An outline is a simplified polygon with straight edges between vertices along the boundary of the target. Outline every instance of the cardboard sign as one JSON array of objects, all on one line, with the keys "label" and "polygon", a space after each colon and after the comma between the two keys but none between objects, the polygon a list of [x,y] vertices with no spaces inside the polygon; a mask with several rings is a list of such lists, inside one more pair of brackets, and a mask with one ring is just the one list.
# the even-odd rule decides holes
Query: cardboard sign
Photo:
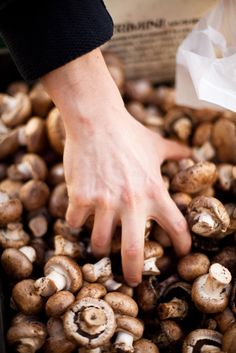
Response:
[{"label": "cardboard sign", "polygon": [[166,82],[174,80],[175,72],[175,60],[177,48],[201,17],[212,7],[216,4],[216,0],[139,0],[105,0],[104,2],[113,19],[115,25],[114,30],[114,36],[103,48],[112,50],[118,54],[124,60],[126,67],[126,73],[128,78],[146,78],[150,79],[154,82]]}]

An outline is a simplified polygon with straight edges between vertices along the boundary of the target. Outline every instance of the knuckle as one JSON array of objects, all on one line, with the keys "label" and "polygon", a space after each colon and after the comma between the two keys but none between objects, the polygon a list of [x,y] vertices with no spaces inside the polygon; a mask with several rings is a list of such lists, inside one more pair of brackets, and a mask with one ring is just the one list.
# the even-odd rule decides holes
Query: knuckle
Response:
[{"label": "knuckle", "polygon": [[95,205],[98,205],[101,209],[105,210],[109,210],[114,209],[114,203],[112,199],[109,195],[101,194],[102,195],[98,195],[94,198],[95,202]]},{"label": "knuckle", "polygon": [[137,247],[138,246],[131,246],[124,249],[124,257],[125,257],[130,260],[133,260],[139,257],[139,254],[142,253],[142,249]]},{"label": "knuckle", "polygon": [[126,189],[122,191],[121,195],[121,199],[122,203],[129,207],[130,208],[134,208],[135,205],[139,202],[140,198],[140,196],[138,192],[134,190],[130,190]]}]

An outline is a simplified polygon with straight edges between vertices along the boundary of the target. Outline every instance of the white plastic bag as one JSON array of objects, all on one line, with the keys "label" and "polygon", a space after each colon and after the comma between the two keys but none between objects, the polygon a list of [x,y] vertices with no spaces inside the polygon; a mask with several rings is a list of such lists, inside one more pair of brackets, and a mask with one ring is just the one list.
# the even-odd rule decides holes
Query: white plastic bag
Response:
[{"label": "white plastic bag", "polygon": [[198,108],[209,107],[213,107],[212,103],[225,108],[236,111],[236,0],[220,0],[215,8],[200,20],[192,32],[187,36],[178,49],[176,75],[177,103]]}]

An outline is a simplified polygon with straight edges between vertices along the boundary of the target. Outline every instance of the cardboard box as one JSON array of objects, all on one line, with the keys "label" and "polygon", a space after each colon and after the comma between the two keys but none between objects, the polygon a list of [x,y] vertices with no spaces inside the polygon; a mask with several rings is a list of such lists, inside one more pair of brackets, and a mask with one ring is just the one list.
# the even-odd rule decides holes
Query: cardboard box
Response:
[{"label": "cardboard box", "polygon": [[115,24],[113,39],[104,46],[106,48],[118,53],[121,58],[125,61],[127,78],[148,78],[155,82],[166,82],[174,80],[175,72],[175,59],[176,51],[179,45],[203,14],[216,4],[216,0],[189,0],[187,1],[181,0],[104,0],[105,4],[112,17]]}]

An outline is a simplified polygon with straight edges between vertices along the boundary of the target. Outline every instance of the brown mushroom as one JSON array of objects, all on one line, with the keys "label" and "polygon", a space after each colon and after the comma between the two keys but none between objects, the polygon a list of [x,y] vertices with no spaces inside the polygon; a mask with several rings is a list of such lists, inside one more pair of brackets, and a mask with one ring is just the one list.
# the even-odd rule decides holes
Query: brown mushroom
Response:
[{"label": "brown mushroom", "polygon": [[220,162],[229,163],[236,163],[236,152],[235,154],[236,146],[236,127],[234,122],[229,119],[224,118],[220,118],[214,123],[212,133],[212,143],[216,150],[217,154],[217,158],[218,158]]},{"label": "brown mushroom", "polygon": [[[188,335],[185,339],[183,345],[182,353],[206,352],[219,353],[221,352],[220,349],[222,342],[222,335],[218,332],[213,330],[205,329],[196,329],[188,334]],[[214,349],[219,349],[215,351]]]},{"label": "brown mushroom", "polygon": [[156,261],[157,259],[162,257],[164,253],[164,251],[162,247],[158,242],[154,241],[145,241],[144,250],[144,262],[142,274],[145,275],[158,275],[160,274],[160,270],[158,269],[156,265]]},{"label": "brown mushroom", "polygon": [[191,166],[178,172],[173,178],[171,182],[171,189],[174,191],[184,192],[190,194],[194,194],[206,189],[213,184],[216,180],[217,175],[216,170],[216,165],[210,162],[199,162]]},{"label": "brown mushroom", "polygon": [[34,280],[30,279],[24,279],[16,284],[13,288],[12,293],[12,298],[15,305],[17,309],[21,312],[26,315],[34,315],[38,314],[43,311],[44,307],[44,301],[42,297],[35,292],[34,284]]},{"label": "brown mushroom", "polygon": [[27,211],[32,211],[44,206],[47,202],[50,194],[47,184],[42,181],[38,180],[30,180],[23,185],[20,190],[20,199],[23,204],[23,205]]},{"label": "brown mushroom", "polygon": [[47,332],[45,325],[34,318],[30,316],[26,316],[22,314],[18,314],[12,321],[11,326],[8,330],[7,335],[7,341],[10,347],[13,347],[15,351],[20,352],[34,353],[42,347],[44,343],[46,338]]},{"label": "brown mushroom", "polygon": [[14,97],[3,94],[0,95],[0,116],[4,124],[9,127],[14,127],[24,123],[30,116],[31,112],[31,103],[28,96],[22,92],[18,92]]},{"label": "brown mushroom", "polygon": [[104,299],[112,308],[115,313],[116,314],[128,316],[136,317],[138,313],[138,306],[136,302],[129,296],[119,292],[110,292],[105,295]]},{"label": "brown mushroom", "polygon": [[52,317],[48,320],[47,325],[47,329],[49,336],[46,340],[46,341],[42,348],[42,352],[45,353],[72,353],[76,349],[77,345],[70,341],[68,339],[65,335],[63,327],[63,323],[61,319]]},{"label": "brown mushroom", "polygon": [[53,108],[49,113],[46,122],[48,138],[51,145],[56,152],[61,155],[63,154],[64,147],[65,141],[65,131],[64,127],[63,122],[58,109],[57,108]]},{"label": "brown mushroom", "polygon": [[115,331],[116,326],[115,317],[113,311],[109,305],[104,300],[100,299],[91,298],[87,297],[75,302],[66,312],[63,319],[64,330],[67,337],[73,342],[81,346],[85,346],[89,348],[94,348],[99,347],[109,342]]},{"label": "brown mushroom", "polygon": [[144,326],[142,322],[138,319],[134,317],[123,315],[119,315],[116,319],[116,326],[117,324],[116,331],[117,335],[114,344],[115,351],[128,352],[134,352],[133,343],[134,342],[138,340],[142,337],[144,329]]},{"label": "brown mushroom", "polygon": [[160,320],[173,319],[182,319],[186,317],[188,313],[189,307],[188,303],[185,300],[177,298],[173,298],[168,302],[166,302],[158,304],[157,308],[158,316]]},{"label": "brown mushroom", "polygon": [[133,346],[134,346],[134,353],[159,353],[159,350],[157,346],[151,341],[144,338],[141,339],[136,341]]},{"label": "brown mushroom", "polygon": [[176,103],[175,104],[176,99],[175,90],[173,87],[162,86],[158,86],[158,88],[154,89],[150,97],[149,96],[149,101],[155,104],[159,107],[165,112],[169,110],[173,107],[174,107]]},{"label": "brown mushroom", "polygon": [[206,142],[200,147],[194,147],[192,150],[192,155],[193,159],[197,162],[209,161],[213,159],[215,156],[215,150],[211,144],[210,142]]},{"label": "brown mushroom", "polygon": [[64,170],[63,163],[58,163],[51,167],[49,171],[49,175],[48,180],[51,185],[57,185],[62,183],[65,182]]},{"label": "brown mushroom", "polygon": [[11,222],[15,222],[19,220],[21,216],[23,210],[21,201],[19,199],[15,198],[11,198],[6,192],[0,191],[0,223],[1,225],[5,225]]},{"label": "brown mushroom", "polygon": [[27,83],[23,81],[15,81],[13,82],[12,82],[7,86],[6,93],[12,96],[20,92],[27,94],[29,90],[29,87]]},{"label": "brown mushroom", "polygon": [[159,325],[160,326],[156,327],[154,336],[151,335],[152,341],[157,345],[160,350],[171,349],[172,349],[173,352],[177,351],[180,344],[182,340],[184,334],[182,329],[180,325],[176,322],[173,320],[168,319],[166,320],[160,321]]},{"label": "brown mushroom", "polygon": [[227,268],[231,273],[233,278],[235,278],[236,274],[236,246],[230,245],[232,246],[227,246],[225,247],[221,250],[212,258],[211,263],[219,263],[223,266]]},{"label": "brown mushroom", "polygon": [[104,297],[107,293],[106,287],[99,283],[89,283],[85,285],[83,285],[83,286],[77,294],[76,297],[76,301],[86,297],[92,297],[90,298],[100,299]]},{"label": "brown mushroom", "polygon": [[69,307],[71,305],[72,305],[75,300],[75,299],[74,295],[70,292],[65,290],[56,293],[51,296],[47,301],[45,306],[45,310],[48,317],[58,317],[64,314]]},{"label": "brown mushroom", "polygon": [[6,228],[0,228],[0,245],[3,249],[10,248],[19,248],[24,246],[28,243],[30,238],[28,234],[24,231],[23,226],[21,223],[17,222],[15,223],[8,223]]},{"label": "brown mushroom", "polygon": [[46,208],[41,208],[34,211],[29,212],[28,217],[28,226],[32,233],[35,237],[40,237],[44,236],[47,232],[48,229],[49,219],[48,213]]},{"label": "brown mushroom", "polygon": [[80,258],[81,258],[84,256],[85,252],[84,244],[81,242],[76,241],[78,242],[68,240],[62,236],[61,235],[57,235],[54,237],[55,251],[55,255],[66,255],[75,259]]},{"label": "brown mushroom", "polygon": [[67,187],[65,182],[64,182],[55,186],[51,193],[49,203],[49,208],[50,214],[54,217],[60,218],[64,218],[65,216],[68,205],[68,200]]},{"label": "brown mushroom", "polygon": [[236,322],[236,320],[233,312],[227,307],[224,311],[221,312],[216,314],[214,317],[221,333],[224,334],[229,327]]},{"label": "brown mushroom", "polygon": [[6,129],[3,133],[3,131],[0,131],[0,159],[3,159],[11,155],[16,152],[19,146],[18,135],[18,129],[10,130]]},{"label": "brown mushroom", "polygon": [[19,198],[19,193],[21,188],[23,184],[21,181],[15,181],[8,179],[10,178],[5,178],[7,179],[2,180],[0,184],[0,190],[3,192],[7,193],[10,198]]},{"label": "brown mushroom", "polygon": [[141,102],[137,101],[130,101],[130,102],[126,104],[126,108],[128,111],[135,119],[144,124],[147,118],[147,112],[144,106]]},{"label": "brown mushroom", "polygon": [[19,128],[18,137],[19,144],[22,146],[26,146],[28,151],[29,152],[34,153],[38,153],[44,151],[47,146],[46,125],[45,121],[37,116],[33,116],[35,117],[30,118],[27,123],[23,126]]},{"label": "brown mushroom", "polygon": [[71,241],[78,241],[80,232],[81,232],[81,228],[73,228],[69,226],[67,222],[63,219],[60,219],[60,218],[56,220],[53,226],[54,235],[55,234],[59,234],[63,236],[65,238]]},{"label": "brown mushroom", "polygon": [[51,99],[47,92],[45,90],[41,83],[36,83],[30,92],[29,95],[30,100],[32,105],[32,109],[33,113],[41,117],[45,117],[51,108],[53,104]]},{"label": "brown mushroom", "polygon": [[42,181],[46,179],[47,175],[47,168],[46,164],[43,159],[39,156],[35,154],[31,153],[29,153],[24,155],[19,163],[11,165],[8,169],[7,174],[8,172],[8,177],[12,180],[17,180],[24,181],[29,179],[42,180]]},{"label": "brown mushroom", "polygon": [[230,219],[228,214],[222,203],[218,199],[211,197],[202,196],[198,196],[193,199],[190,203],[187,209],[187,219],[190,229],[195,233],[205,237],[214,237],[218,235],[223,236],[230,224]]},{"label": "brown mushroom", "polygon": [[5,272],[8,276],[13,278],[16,279],[21,279],[26,278],[30,276],[33,270],[33,263],[36,259],[36,253],[34,248],[30,246],[24,246],[17,249],[13,248],[8,248],[3,251],[1,258],[1,263],[3,267]]},{"label": "brown mushroom", "polygon": [[202,122],[195,128],[192,140],[193,146],[200,147],[206,143],[207,142],[211,141],[211,137],[213,125],[211,122]]},{"label": "brown mushroom", "polygon": [[125,92],[129,99],[135,100],[142,103],[147,102],[148,98],[151,96],[152,92],[152,87],[151,82],[145,79],[140,79],[138,80],[127,80],[125,83]]},{"label": "brown mushroom", "polygon": [[207,273],[209,269],[210,265],[210,261],[208,257],[204,254],[195,252],[197,253],[191,253],[185,256],[180,259],[177,266],[177,270],[180,276],[185,280],[191,282],[195,280],[198,277]]},{"label": "brown mushroom", "polygon": [[201,311],[205,313],[215,313],[223,311],[228,305],[231,286],[230,284],[232,277],[230,273],[226,268],[216,262],[215,264],[211,265],[209,269],[209,273],[198,277],[194,282],[192,288],[192,299],[196,307]]},{"label": "brown mushroom", "polygon": [[51,295],[58,291],[64,290],[68,290],[73,293],[77,291],[81,288],[82,284],[82,274],[79,266],[70,258],[62,255],[57,255],[59,256],[54,256],[50,258],[47,262],[44,267],[44,273],[45,277],[40,278],[35,281],[35,288],[39,294],[46,297]]},{"label": "brown mushroom", "polygon": [[236,349],[236,322],[229,326],[229,327],[226,331],[223,336],[223,341],[222,348],[224,352],[231,353],[235,353]]},{"label": "brown mushroom", "polygon": [[165,130],[171,135],[176,136],[179,140],[183,141],[187,141],[189,138],[192,132],[193,126],[193,120],[190,114],[186,111],[180,108],[174,108],[170,110],[168,110],[168,111],[165,117],[164,116]]},{"label": "brown mushroom", "polygon": [[176,192],[171,195],[172,198],[175,203],[180,210],[181,212],[185,213],[190,202],[191,202],[192,198],[189,194],[182,192]]}]

